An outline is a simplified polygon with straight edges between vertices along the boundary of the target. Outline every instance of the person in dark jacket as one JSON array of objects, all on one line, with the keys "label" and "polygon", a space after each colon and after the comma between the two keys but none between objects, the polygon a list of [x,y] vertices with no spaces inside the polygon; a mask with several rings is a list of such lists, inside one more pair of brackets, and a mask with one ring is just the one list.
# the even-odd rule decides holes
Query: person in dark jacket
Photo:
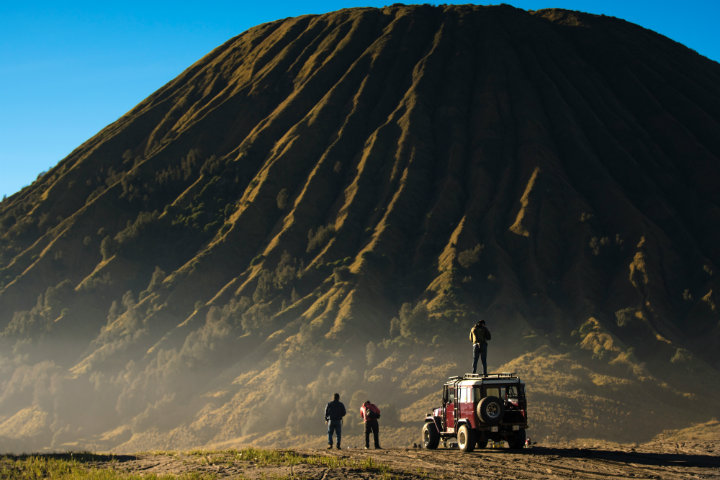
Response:
[{"label": "person in dark jacket", "polygon": [[336,435],[337,444],[337,449],[341,449],[341,440],[342,420],[346,413],[345,405],[339,401],[340,397],[339,393],[335,393],[333,401],[328,403],[325,410],[325,419],[328,429],[328,440],[329,444],[328,449],[332,449],[333,443],[333,431]]},{"label": "person in dark jacket", "polygon": [[491,335],[488,329],[486,328],[484,320],[479,320],[473,327],[470,332],[470,340],[473,344],[473,368],[472,373],[476,373],[478,360],[479,357],[482,361],[483,371],[483,375],[487,375],[487,341],[491,339]]},{"label": "person in dark jacket", "polygon": [[381,449],[379,442],[379,428],[378,419],[380,416],[380,411],[378,407],[367,400],[360,409],[360,413],[365,425],[365,449],[369,449],[369,435],[371,431],[373,433],[375,449]]}]

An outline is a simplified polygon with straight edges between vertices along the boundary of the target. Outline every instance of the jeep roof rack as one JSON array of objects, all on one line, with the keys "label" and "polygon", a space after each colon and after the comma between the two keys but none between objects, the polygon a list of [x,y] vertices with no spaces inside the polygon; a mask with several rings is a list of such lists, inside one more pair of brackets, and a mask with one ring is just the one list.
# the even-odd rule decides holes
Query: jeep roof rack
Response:
[{"label": "jeep roof rack", "polygon": [[496,379],[517,378],[516,372],[500,372],[498,373],[493,373],[485,375],[476,373],[466,373],[461,376],[452,376],[448,377],[447,381],[467,380],[474,379],[472,380],[489,379]]},{"label": "jeep roof rack", "polygon": [[[515,372],[501,372],[497,373],[493,373],[482,376],[485,378],[510,378],[515,377],[517,376]],[[472,375],[474,374],[470,374],[468,375]]]}]

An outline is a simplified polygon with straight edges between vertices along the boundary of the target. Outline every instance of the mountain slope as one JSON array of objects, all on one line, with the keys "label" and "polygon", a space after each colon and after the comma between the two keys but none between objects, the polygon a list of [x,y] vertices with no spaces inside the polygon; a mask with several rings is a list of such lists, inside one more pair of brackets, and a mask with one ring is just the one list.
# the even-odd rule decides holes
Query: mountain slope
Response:
[{"label": "mountain slope", "polygon": [[[4,348],[0,405],[0,434],[10,448],[80,446],[111,449],[172,448],[210,444],[322,442],[316,434],[323,401],[337,390],[353,409],[368,395],[384,406],[397,443],[408,444],[425,409],[433,404],[443,376],[464,371],[471,360],[466,333],[477,315],[487,319],[492,332],[490,368],[511,368],[523,374],[535,396],[536,427],[545,435],[648,438],[662,430],[708,420],[720,401],[720,318],[717,305],[720,228],[720,66],[659,35],[617,19],[559,10],[527,12],[510,7],[428,6],[346,9],[330,14],[287,19],[255,27],[219,47],[83,145],[30,186],[0,204],[0,319]],[[691,419],[667,416],[689,402],[694,406]],[[563,414],[570,428],[560,430],[548,410]],[[670,419],[653,427],[656,414]],[[247,415],[258,409],[271,415]]]}]

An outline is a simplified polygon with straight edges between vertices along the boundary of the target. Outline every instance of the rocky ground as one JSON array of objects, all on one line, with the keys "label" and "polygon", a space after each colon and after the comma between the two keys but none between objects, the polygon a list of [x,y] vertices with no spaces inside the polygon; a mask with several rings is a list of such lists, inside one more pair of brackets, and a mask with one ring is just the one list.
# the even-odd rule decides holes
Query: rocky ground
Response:
[{"label": "rocky ground", "polygon": [[[486,476],[496,478],[540,479],[549,478],[648,478],[677,479],[696,478],[720,478],[720,459],[717,455],[664,452],[655,452],[631,448],[579,448],[538,446],[515,453],[505,449],[491,449],[465,454],[455,450],[390,449],[379,451],[350,450],[332,451],[329,455],[340,458],[339,464],[260,465],[250,461],[233,461],[228,454],[215,453],[203,455],[167,454],[145,454],[123,457],[112,463],[113,468],[124,472],[156,474],[208,474],[217,478],[286,478],[331,479],[392,478],[417,479],[421,478],[448,479],[475,478]],[[306,455],[310,458],[325,453],[317,451],[295,451],[300,455]],[[98,467],[107,467],[106,462],[99,462]]]},{"label": "rocky ground", "polygon": [[231,479],[316,479],[320,480],[391,479],[460,479],[483,478],[518,479],[581,478],[585,479],[628,478],[659,479],[720,478],[720,421],[713,420],[681,430],[669,430],[642,444],[623,444],[599,440],[583,439],[565,443],[534,442],[522,450],[510,450],[503,444],[489,444],[489,448],[463,454],[453,443],[433,451],[418,447],[363,450],[350,443],[342,450],[304,447],[292,449],[214,449],[189,451],[147,452],[125,455],[105,453],[65,453],[0,456],[0,479],[71,478],[170,478],[204,480]]},{"label": "rocky ground", "polygon": [[513,451],[506,448],[489,448],[465,454],[451,447],[431,451],[415,448],[395,448],[368,451],[355,448],[336,450],[302,449],[267,451],[239,450],[180,453],[151,453],[110,457],[96,456],[88,458],[90,466],[140,474],[193,474],[210,478],[299,478],[328,480],[335,479],[394,478],[411,479],[458,479],[479,477],[533,479],[556,478],[660,478],[665,479],[720,478],[720,422],[712,421],[686,430],[667,432],[647,443],[638,445],[618,444],[594,440],[582,440],[566,444],[544,445],[537,444],[519,451]]}]

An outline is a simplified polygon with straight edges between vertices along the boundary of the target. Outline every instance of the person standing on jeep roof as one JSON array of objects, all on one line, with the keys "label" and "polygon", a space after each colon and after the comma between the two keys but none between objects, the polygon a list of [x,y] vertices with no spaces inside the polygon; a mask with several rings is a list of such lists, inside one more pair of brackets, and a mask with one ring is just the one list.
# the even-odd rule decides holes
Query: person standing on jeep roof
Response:
[{"label": "person standing on jeep roof", "polygon": [[341,441],[342,419],[346,414],[346,410],[344,404],[339,401],[340,395],[335,392],[333,401],[328,403],[325,410],[325,419],[328,429],[328,440],[329,444],[328,449],[332,449],[333,443],[332,435],[335,431],[337,443],[337,449],[341,449]]},{"label": "person standing on jeep roof", "polygon": [[472,328],[469,336],[470,340],[473,344],[473,367],[472,374],[476,373],[477,369],[478,358],[481,358],[483,369],[483,375],[487,375],[487,341],[491,339],[490,331],[486,328],[484,320],[479,320]]},{"label": "person standing on jeep roof", "polygon": [[369,449],[369,435],[372,430],[374,441],[374,445],[375,449],[381,449],[379,442],[379,429],[378,418],[380,418],[380,411],[378,407],[367,400],[360,409],[360,413],[365,425],[365,449]]}]

